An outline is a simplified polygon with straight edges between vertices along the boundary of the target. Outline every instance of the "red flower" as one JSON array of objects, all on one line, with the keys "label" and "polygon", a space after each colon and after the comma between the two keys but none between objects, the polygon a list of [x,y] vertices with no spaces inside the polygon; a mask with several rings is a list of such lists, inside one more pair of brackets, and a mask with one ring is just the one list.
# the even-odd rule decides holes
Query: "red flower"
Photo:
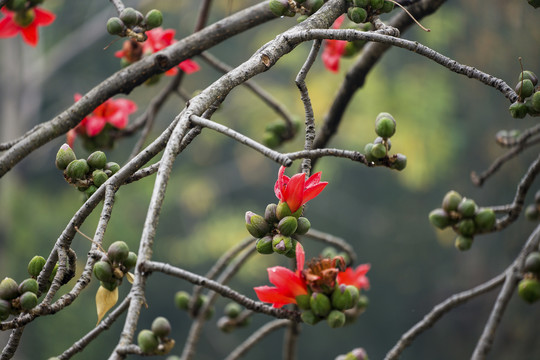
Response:
[{"label": "red flower", "polygon": [[[145,54],[151,54],[159,51],[175,43],[174,37],[175,33],[174,29],[163,30],[163,28],[159,27],[148,31],[146,31],[147,39],[146,41],[142,43],[142,52]],[[198,64],[192,60],[188,59],[180,63],[178,67],[187,74],[189,74],[201,70]],[[129,59],[130,57],[124,48],[123,50],[115,52],[115,56],[121,58],[125,57]],[[164,73],[167,75],[173,75],[178,72],[178,68],[173,68]]]},{"label": "red flower", "polygon": [[296,249],[297,268],[294,272],[284,267],[279,266],[267,268],[270,282],[276,287],[264,286],[255,287],[254,289],[260,301],[273,304],[274,307],[279,308],[287,304],[296,303],[296,297],[300,295],[306,295],[308,294],[306,282],[302,274],[305,260],[305,254],[301,244],[297,242]]},{"label": "red flower", "polygon": [[[109,99],[100,105],[89,115],[82,120],[75,128],[70,130],[67,135],[67,141],[71,148],[73,146],[73,142],[77,134],[83,134],[89,137],[93,137],[99,134],[103,129],[107,123],[111,124],[115,128],[121,129],[125,128],[128,122],[128,116],[137,110],[137,106],[133,101],[125,99]],[[79,93],[74,95],[75,101],[77,101],[82,97]]]},{"label": "red flower", "polygon": [[296,174],[291,178],[284,175],[285,167],[281,166],[278,173],[278,177],[274,189],[276,197],[283,202],[286,202],[293,213],[299,209],[303,205],[320,194],[329,182],[320,182],[321,176],[321,172],[314,173],[306,182],[305,174],[301,173]]},{"label": "red flower", "polygon": [[[322,58],[324,66],[329,70],[336,73],[339,69],[339,63],[340,59],[344,54],[347,41],[343,40],[324,40],[325,47],[322,54]],[[341,15],[343,16],[338,17],[332,26],[333,29],[339,29],[341,25],[344,20],[345,15]]]},{"label": "red flower", "polygon": [[364,288],[365,289],[369,289],[370,285],[369,280],[366,275],[370,268],[370,264],[362,264],[355,268],[348,267],[344,272],[339,272],[337,276],[337,280],[338,284],[343,285],[352,285],[356,287],[360,290]]},{"label": "red flower", "polygon": [[35,6],[25,12],[13,12],[3,8],[0,10],[5,16],[0,21],[0,38],[7,38],[16,36],[20,32],[23,39],[26,43],[34,47],[37,45],[39,39],[37,27],[51,25],[55,18],[55,14]]}]

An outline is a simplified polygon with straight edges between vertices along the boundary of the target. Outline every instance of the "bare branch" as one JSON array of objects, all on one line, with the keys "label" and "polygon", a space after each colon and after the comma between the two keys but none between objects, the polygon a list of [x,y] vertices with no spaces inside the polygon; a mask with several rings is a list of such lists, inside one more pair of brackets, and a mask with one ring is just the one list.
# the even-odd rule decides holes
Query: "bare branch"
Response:
[{"label": "bare branch", "polygon": [[238,359],[244,355],[247,351],[259,342],[267,335],[272,332],[291,323],[290,320],[273,320],[260,328],[241,344],[228,355],[224,360],[234,360]]}]

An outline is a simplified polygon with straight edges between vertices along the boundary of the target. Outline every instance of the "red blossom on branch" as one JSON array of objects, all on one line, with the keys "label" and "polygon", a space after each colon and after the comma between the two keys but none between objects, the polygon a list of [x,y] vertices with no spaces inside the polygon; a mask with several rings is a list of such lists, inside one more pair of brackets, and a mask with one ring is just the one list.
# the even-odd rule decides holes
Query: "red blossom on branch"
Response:
[{"label": "red blossom on branch", "polygon": [[306,282],[302,273],[305,260],[305,254],[301,244],[297,242],[296,249],[296,254],[297,268],[294,272],[284,267],[279,266],[268,268],[269,281],[276,287],[264,286],[255,287],[254,289],[260,301],[273,304],[274,307],[279,308],[287,304],[296,303],[296,297],[300,295],[306,295],[308,294]]},{"label": "red blossom on branch", "polygon": [[341,285],[352,285],[358,288],[359,290],[364,289],[369,289],[370,285],[369,280],[366,275],[370,268],[370,264],[362,264],[354,269],[349,267],[344,271],[338,273],[337,278],[337,282]]},{"label": "red blossom on branch", "polygon": [[[122,129],[126,127],[129,119],[129,115],[137,110],[137,106],[133,101],[126,99],[109,99],[97,107],[91,114],[87,116],[74,128],[69,131],[67,135],[67,142],[71,148],[77,134],[83,134],[89,137],[97,136],[104,128],[107,123],[118,129]],[[75,101],[77,101],[82,97],[79,93],[74,95]]]},{"label": "red blossom on branch", "polygon": [[303,205],[314,198],[319,195],[329,182],[320,182],[321,176],[321,171],[314,174],[306,180],[304,173],[299,173],[290,178],[284,175],[285,167],[281,166],[278,173],[278,177],[274,189],[276,197],[283,202],[286,202],[290,209],[293,213],[299,209]]},{"label": "red blossom on branch", "polygon": [[[341,58],[344,54],[347,41],[343,40],[324,40],[324,49],[322,55],[322,60],[325,67],[329,70],[336,73],[339,69],[339,62]],[[341,15],[343,16],[338,17],[332,26],[333,29],[339,29],[341,25],[345,18],[345,15]]]},{"label": "red blossom on branch", "polygon": [[10,11],[4,8],[0,9],[0,12],[5,15],[0,21],[0,38],[6,38],[13,37],[20,33],[24,41],[31,46],[35,47],[39,41],[38,26],[48,26],[54,21],[55,17],[53,13],[35,6],[25,12],[16,12]]}]

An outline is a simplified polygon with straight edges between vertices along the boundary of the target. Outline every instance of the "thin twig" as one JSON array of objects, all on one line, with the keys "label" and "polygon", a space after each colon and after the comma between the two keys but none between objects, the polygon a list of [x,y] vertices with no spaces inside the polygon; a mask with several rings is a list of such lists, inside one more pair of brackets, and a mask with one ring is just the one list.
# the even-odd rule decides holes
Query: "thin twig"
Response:
[{"label": "thin twig", "polygon": [[295,360],[296,358],[298,338],[300,331],[300,325],[295,322],[289,322],[289,325],[288,325],[284,335],[283,356],[283,360]]},{"label": "thin twig", "polygon": [[6,345],[3,349],[0,358],[0,360],[6,360],[10,359],[14,356],[19,344],[24,330],[24,326],[22,326],[12,330],[8,341]]},{"label": "thin twig", "polygon": [[258,343],[263,339],[270,333],[282,327],[287,326],[290,322],[290,320],[274,320],[262,326],[241,344],[232,351],[224,360],[234,360],[238,359],[244,355],[248,350]]},{"label": "thin twig", "polygon": [[113,4],[119,14],[125,7],[125,6],[122,1],[123,0],[110,0],[112,4]]}]

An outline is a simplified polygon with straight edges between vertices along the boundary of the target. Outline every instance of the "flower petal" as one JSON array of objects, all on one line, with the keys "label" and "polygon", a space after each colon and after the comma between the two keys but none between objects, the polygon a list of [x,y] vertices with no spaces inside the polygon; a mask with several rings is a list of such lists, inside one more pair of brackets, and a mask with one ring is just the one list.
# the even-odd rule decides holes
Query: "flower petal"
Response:
[{"label": "flower petal", "polygon": [[308,188],[315,185],[319,183],[321,178],[321,172],[316,172],[318,173],[313,174],[307,179],[305,183],[305,187]]},{"label": "flower petal", "polygon": [[296,249],[295,248],[296,254],[297,272],[300,273],[301,273],[304,267],[305,259],[305,254],[304,249],[300,242],[297,242]]},{"label": "flower petal", "polygon": [[305,180],[305,173],[299,173],[292,176],[285,188],[284,199],[287,203],[290,209],[293,213],[302,205],[303,201],[302,202],[303,197]]},{"label": "flower petal", "polygon": [[255,287],[254,289],[260,301],[273,304],[274,307],[279,308],[284,305],[292,303],[296,303],[295,298],[289,296],[282,293],[276,288],[268,286],[261,286],[259,287]]},{"label": "flower petal", "polygon": [[98,135],[103,129],[106,123],[106,119],[102,117],[96,116],[90,116],[92,117],[87,117],[86,128],[86,132],[89,137],[92,137]]},{"label": "flower petal", "polygon": [[0,38],[7,38],[11,37],[16,36],[19,31],[20,28],[14,23],[12,16],[6,16],[0,20]]},{"label": "flower petal", "polygon": [[268,271],[269,281],[279,289],[282,293],[292,297],[296,297],[298,295],[307,293],[307,289],[305,284],[298,274],[286,268],[279,266],[267,268]]},{"label": "flower petal", "polygon": [[45,26],[49,25],[55,20],[56,16],[54,13],[38,7],[35,7],[34,10],[35,14],[35,18],[34,23],[39,26]]},{"label": "flower petal", "polygon": [[289,179],[284,175],[285,167],[281,166],[278,172],[278,177],[274,187],[275,194],[278,199],[284,201],[282,192],[283,188],[286,183],[284,185],[284,178],[287,178],[287,183]]},{"label": "flower petal", "polygon": [[319,195],[322,191],[328,184],[328,182],[320,182],[320,183],[316,185],[309,188],[305,189],[303,193],[303,197],[301,205],[305,204],[306,203],[314,198]]},{"label": "flower petal", "polygon": [[34,22],[26,27],[22,28],[21,29],[21,34],[24,41],[31,46],[35,47],[37,44],[39,39],[36,22],[34,20]]},{"label": "flower petal", "polygon": [[188,59],[186,60],[181,62],[178,66],[179,68],[187,74],[190,74],[196,72],[200,70],[200,66],[194,61],[190,59]]}]

